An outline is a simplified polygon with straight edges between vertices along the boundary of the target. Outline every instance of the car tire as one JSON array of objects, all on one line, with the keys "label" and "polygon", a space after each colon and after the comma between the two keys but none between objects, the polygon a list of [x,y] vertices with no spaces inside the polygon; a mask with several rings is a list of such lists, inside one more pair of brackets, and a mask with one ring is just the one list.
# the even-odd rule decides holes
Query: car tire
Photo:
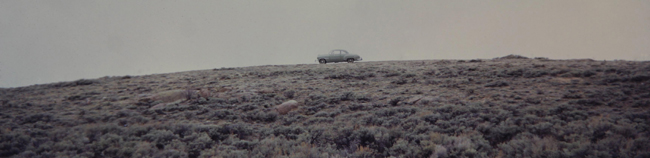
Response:
[{"label": "car tire", "polygon": [[320,59],[319,62],[321,64],[325,64],[328,62],[324,59]]},{"label": "car tire", "polygon": [[348,59],[347,60],[348,63],[353,63],[354,61],[354,59],[352,58]]}]

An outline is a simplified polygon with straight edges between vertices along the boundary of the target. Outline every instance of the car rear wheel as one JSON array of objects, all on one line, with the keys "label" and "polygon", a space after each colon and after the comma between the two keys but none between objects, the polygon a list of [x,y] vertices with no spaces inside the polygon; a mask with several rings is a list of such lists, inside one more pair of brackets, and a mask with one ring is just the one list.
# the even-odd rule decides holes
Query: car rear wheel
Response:
[{"label": "car rear wheel", "polygon": [[328,62],[324,59],[320,59],[319,62],[321,64],[325,64]]},{"label": "car rear wheel", "polygon": [[351,59],[347,59],[348,64],[349,63],[353,63],[354,61],[354,59],[350,58]]}]

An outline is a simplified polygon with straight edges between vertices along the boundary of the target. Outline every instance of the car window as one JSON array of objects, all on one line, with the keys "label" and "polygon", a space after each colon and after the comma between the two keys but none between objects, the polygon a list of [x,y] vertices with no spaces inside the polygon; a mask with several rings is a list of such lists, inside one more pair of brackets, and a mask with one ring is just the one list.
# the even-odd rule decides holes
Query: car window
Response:
[{"label": "car window", "polygon": [[329,53],[333,55],[341,55],[350,54],[346,51],[344,50],[333,50]]}]

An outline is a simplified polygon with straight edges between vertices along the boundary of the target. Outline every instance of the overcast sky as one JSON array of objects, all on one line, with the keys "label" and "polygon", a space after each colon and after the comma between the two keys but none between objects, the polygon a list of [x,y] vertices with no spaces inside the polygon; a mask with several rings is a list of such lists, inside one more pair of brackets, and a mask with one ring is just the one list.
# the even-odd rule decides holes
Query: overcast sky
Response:
[{"label": "overcast sky", "polygon": [[362,56],[365,61],[438,59],[467,59],[482,58],[489,59],[510,54],[516,54],[532,57],[548,57],[553,59],[590,58],[598,60],[650,60],[650,1],[644,0],[411,0],[404,1],[388,0],[294,0],[290,1],[266,0],[247,1],[243,0],[167,1],[121,0],[1,0],[0,5],[0,87],[13,87],[107,76],[138,75],[218,68],[263,65],[314,63],[317,54],[324,54],[333,49],[344,49]]}]

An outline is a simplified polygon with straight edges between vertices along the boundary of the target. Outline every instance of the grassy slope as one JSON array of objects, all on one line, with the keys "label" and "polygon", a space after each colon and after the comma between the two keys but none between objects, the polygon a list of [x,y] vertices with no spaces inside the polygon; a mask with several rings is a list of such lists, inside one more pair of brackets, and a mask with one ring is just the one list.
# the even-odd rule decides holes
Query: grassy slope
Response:
[{"label": "grassy slope", "polygon": [[[0,157],[68,157],[211,157],[389,157],[584,157],[603,156],[620,157],[649,156],[650,146],[650,62],[573,60],[495,59],[494,60],[466,62],[447,60],[367,62],[348,64],[277,66],[263,66],[206,70],[142,76],[109,77],[7,89],[0,89]],[[196,98],[153,108],[158,102],[145,101],[142,96],[169,90],[182,90],[189,88],[207,88],[213,93],[208,99]],[[292,98],[302,105],[284,116],[269,109]]]}]

